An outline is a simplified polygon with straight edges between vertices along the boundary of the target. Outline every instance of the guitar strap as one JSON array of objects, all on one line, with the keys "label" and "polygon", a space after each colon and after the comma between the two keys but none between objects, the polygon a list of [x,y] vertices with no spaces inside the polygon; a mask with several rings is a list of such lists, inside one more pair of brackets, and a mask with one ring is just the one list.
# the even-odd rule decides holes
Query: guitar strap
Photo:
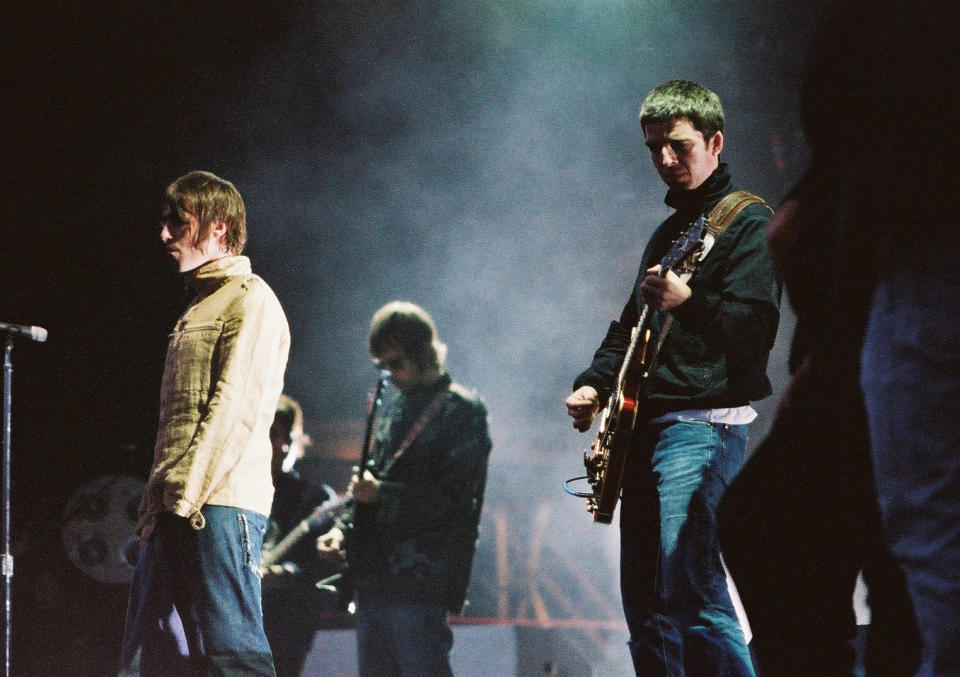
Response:
[{"label": "guitar strap", "polygon": [[414,423],[393,455],[381,472],[381,474],[394,464],[407,450],[432,420],[436,417],[443,405],[450,390],[450,385],[441,389],[423,411]]},{"label": "guitar strap", "polygon": [[773,210],[761,197],[744,190],[738,190],[730,193],[720,200],[707,215],[707,230],[717,238],[721,235],[740,212],[749,205],[757,203],[764,205],[772,214]]},{"label": "guitar strap", "polygon": [[[710,211],[706,217],[706,230],[716,241],[723,233],[741,211],[749,205],[758,203],[764,205],[772,214],[773,210],[761,197],[744,190],[738,190],[725,195]],[[659,337],[649,362],[648,372],[653,366],[673,323],[674,317],[672,313],[668,312],[665,317]]]}]

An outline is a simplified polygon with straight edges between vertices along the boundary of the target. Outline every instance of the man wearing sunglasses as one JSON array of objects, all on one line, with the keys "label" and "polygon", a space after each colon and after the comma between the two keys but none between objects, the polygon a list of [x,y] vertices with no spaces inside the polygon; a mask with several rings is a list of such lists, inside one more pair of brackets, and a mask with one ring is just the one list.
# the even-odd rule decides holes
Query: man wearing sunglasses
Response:
[{"label": "man wearing sunglasses", "polygon": [[390,381],[400,393],[387,407],[376,430],[366,468],[357,468],[348,488],[356,502],[316,544],[322,557],[348,556],[348,570],[356,587],[356,634],[360,677],[451,677],[448,655],[453,643],[446,613],[459,612],[464,602],[474,552],[490,447],[485,408],[476,395],[453,382],[443,365],[447,346],[439,341],[434,323],[426,311],[410,302],[391,302],[376,312],[372,318],[368,346],[375,365],[390,371]]}]

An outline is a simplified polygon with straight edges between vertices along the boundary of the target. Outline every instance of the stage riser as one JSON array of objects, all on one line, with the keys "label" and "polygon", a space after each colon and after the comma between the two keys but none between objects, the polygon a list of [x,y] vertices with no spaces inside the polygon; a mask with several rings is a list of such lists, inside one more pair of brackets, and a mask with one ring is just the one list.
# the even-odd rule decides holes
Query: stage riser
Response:
[{"label": "stage riser", "polygon": [[[452,671],[459,677],[544,677],[591,677],[590,665],[569,644],[558,630],[496,625],[461,626],[453,626],[454,644],[451,654]],[[355,633],[352,629],[318,631],[300,677],[357,677]]]}]

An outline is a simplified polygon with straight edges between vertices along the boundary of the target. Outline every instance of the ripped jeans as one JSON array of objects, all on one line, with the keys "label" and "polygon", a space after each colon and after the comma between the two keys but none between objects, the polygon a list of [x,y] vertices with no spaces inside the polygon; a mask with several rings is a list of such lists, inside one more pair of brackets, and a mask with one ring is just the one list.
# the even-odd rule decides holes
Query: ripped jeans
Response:
[{"label": "ripped jeans", "polygon": [[201,510],[206,522],[204,529],[195,530],[187,519],[168,513],[160,514],[150,540],[141,548],[128,603],[122,655],[123,666],[129,667],[141,647],[140,677],[184,677],[215,676],[275,677],[270,649],[263,629],[260,574],[261,549],[267,518],[257,513],[230,507],[208,505]]}]

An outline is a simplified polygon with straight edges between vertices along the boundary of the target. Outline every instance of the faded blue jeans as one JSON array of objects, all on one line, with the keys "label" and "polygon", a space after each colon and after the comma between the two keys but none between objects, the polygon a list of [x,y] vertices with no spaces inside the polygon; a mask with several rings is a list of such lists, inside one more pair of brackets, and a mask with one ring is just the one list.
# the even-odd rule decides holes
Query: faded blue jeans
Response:
[{"label": "faded blue jeans", "polygon": [[630,634],[629,646],[637,676],[680,677],[754,677],[749,652],[730,597],[718,546],[716,512],[722,493],[742,466],[747,438],[746,426],[690,420],[639,428],[631,449],[622,492],[621,527],[621,589],[624,611]]},{"label": "faded blue jeans", "polygon": [[409,602],[389,600],[365,591],[358,592],[356,616],[356,633],[359,673],[360,677],[453,677],[448,657],[453,643],[453,636],[447,622],[447,613],[442,604],[425,602]]},{"label": "faded blue jeans", "polygon": [[960,414],[960,253],[938,251],[937,265],[930,269],[917,265],[879,278],[863,349],[861,380],[868,412],[877,489],[885,530],[893,554],[904,571],[922,641],[920,677],[960,675],[960,434],[958,428]]},{"label": "faded blue jeans", "polygon": [[229,507],[208,505],[201,510],[206,522],[204,529],[195,530],[187,519],[167,513],[159,515],[153,534],[141,550],[130,592],[122,657],[124,665],[129,665],[141,646],[140,677],[275,677],[270,649],[263,629],[259,565],[266,517],[250,511]]}]

